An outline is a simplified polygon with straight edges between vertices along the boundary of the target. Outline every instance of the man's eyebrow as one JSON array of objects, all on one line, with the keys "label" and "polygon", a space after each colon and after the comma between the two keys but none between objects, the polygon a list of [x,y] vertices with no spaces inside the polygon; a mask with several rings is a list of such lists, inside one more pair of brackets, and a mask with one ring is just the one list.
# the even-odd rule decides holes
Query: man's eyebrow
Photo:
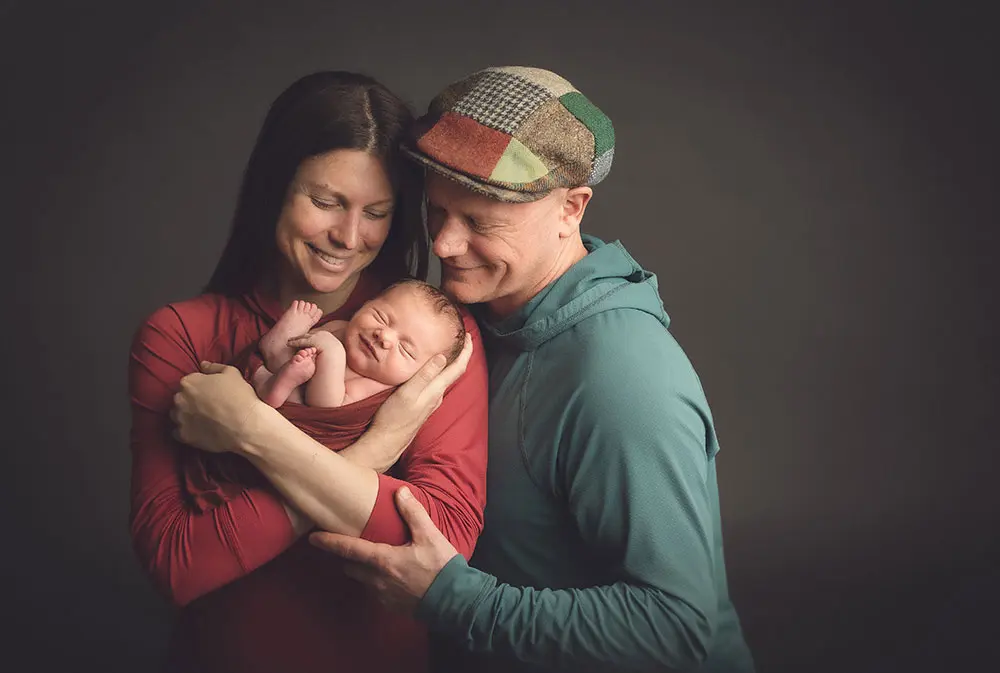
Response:
[{"label": "man's eyebrow", "polygon": [[[322,191],[345,201],[350,201],[343,193],[324,183],[320,183],[307,181],[303,183],[309,188],[313,190]],[[390,205],[393,201],[393,197],[388,197],[388,198],[367,204],[367,206]]]}]

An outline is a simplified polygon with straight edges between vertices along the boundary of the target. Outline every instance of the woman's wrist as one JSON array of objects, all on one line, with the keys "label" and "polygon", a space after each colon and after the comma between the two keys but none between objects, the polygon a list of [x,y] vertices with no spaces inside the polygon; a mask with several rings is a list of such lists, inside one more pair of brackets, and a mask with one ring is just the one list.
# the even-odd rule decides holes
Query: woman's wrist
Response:
[{"label": "woman's wrist", "polygon": [[407,444],[399,436],[395,436],[390,432],[384,431],[374,424],[350,446],[341,451],[341,455],[357,465],[371,469],[381,474],[387,471],[399,458]]},{"label": "woman's wrist", "polygon": [[369,446],[379,447],[383,453],[390,453],[401,454],[413,440],[416,433],[410,429],[383,425],[376,422],[367,429],[360,439]]},{"label": "woman's wrist", "polygon": [[276,424],[285,419],[274,408],[261,401],[252,406],[243,422],[235,447],[234,452],[247,458],[259,458],[266,447],[274,445],[273,437]]}]

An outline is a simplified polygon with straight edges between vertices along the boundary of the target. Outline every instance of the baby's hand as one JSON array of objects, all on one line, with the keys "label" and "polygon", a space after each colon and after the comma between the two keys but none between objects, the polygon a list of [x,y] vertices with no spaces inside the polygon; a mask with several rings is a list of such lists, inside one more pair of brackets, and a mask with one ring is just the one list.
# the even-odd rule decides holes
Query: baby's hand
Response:
[{"label": "baby's hand", "polygon": [[288,346],[298,349],[313,347],[320,353],[344,350],[342,342],[329,332],[322,330],[315,330],[306,334],[290,338],[287,343]]}]

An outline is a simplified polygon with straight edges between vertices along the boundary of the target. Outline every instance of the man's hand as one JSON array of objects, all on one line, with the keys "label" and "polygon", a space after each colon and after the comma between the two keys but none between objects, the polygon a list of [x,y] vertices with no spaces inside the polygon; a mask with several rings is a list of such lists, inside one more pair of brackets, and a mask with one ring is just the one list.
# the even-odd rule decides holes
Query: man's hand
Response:
[{"label": "man's hand", "polygon": [[180,381],[180,389],[174,396],[170,417],[176,426],[173,435],[178,441],[208,452],[218,453],[237,451],[246,434],[248,421],[252,413],[263,404],[253,389],[234,367],[215,363],[201,362],[201,373],[193,373],[186,376]]},{"label": "man's hand", "polygon": [[412,541],[406,545],[398,546],[375,543],[354,537],[326,532],[315,532],[310,535],[310,543],[322,549],[335,553],[348,561],[345,571],[349,576],[372,587],[381,603],[407,615],[413,615],[418,605],[439,572],[458,552],[436,527],[423,507],[412,495],[407,487],[403,486],[396,493],[396,506],[411,532]]}]

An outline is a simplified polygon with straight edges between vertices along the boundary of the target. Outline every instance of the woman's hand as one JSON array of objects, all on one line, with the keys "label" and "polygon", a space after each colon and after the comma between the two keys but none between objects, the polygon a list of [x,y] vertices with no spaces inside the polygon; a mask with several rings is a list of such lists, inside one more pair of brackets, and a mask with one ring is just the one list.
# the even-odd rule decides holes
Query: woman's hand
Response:
[{"label": "woman's hand", "polygon": [[473,347],[471,335],[467,335],[463,351],[451,364],[444,366],[446,360],[443,355],[437,355],[429,361],[410,379],[401,385],[381,406],[375,415],[371,427],[366,435],[377,437],[379,446],[389,450],[392,455],[385,455],[387,465],[392,465],[412,441],[425,421],[440,405],[447,389],[464,373],[472,355]]},{"label": "woman's hand", "polygon": [[246,438],[249,418],[263,403],[252,388],[234,367],[215,363],[201,362],[201,373],[192,373],[182,378],[180,389],[174,396],[174,404],[170,416],[176,426],[173,437],[184,443],[202,450],[217,453],[237,451]]}]

